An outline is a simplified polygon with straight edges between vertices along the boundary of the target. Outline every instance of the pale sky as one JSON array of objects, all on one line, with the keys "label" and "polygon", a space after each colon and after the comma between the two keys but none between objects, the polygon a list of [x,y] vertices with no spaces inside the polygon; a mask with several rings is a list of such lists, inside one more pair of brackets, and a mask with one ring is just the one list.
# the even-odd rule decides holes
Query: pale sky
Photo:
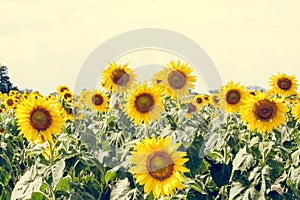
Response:
[{"label": "pale sky", "polygon": [[68,85],[73,89],[81,66],[91,52],[104,41],[120,33],[141,28],[160,28],[172,30],[185,35],[198,43],[206,52],[214,62],[224,83],[231,80],[240,82],[245,85],[259,85],[267,88],[269,76],[278,72],[284,72],[290,75],[294,75],[300,80],[300,10],[300,1],[296,0],[283,1],[279,0],[250,0],[246,1],[236,0],[223,1],[219,0],[189,0],[185,1],[171,0],[109,0],[105,1],[93,0],[88,1],[70,0],[53,1],[39,0],[0,0],[0,63],[9,67],[9,75],[13,83],[20,88],[29,88],[40,91],[45,94],[55,91],[57,86],[61,84]]}]

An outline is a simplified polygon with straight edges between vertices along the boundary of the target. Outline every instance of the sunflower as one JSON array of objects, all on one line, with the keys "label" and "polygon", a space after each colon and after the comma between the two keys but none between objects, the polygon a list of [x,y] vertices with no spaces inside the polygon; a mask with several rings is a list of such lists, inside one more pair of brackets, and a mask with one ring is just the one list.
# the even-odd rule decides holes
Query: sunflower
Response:
[{"label": "sunflower", "polygon": [[1,125],[0,126],[0,134],[3,134],[5,132],[5,128]]},{"label": "sunflower", "polygon": [[110,92],[120,93],[125,92],[129,89],[130,89],[136,77],[136,75],[134,74],[132,69],[128,67],[129,63],[127,63],[124,65],[119,65],[114,62],[110,63],[107,69],[102,72],[102,86]]},{"label": "sunflower", "polygon": [[89,91],[87,90],[82,90],[82,92],[81,92],[79,97],[79,101],[84,102],[86,102],[87,97],[89,93]]},{"label": "sunflower", "polygon": [[70,88],[64,85],[61,85],[57,87],[57,93],[60,95],[65,92],[70,91]]},{"label": "sunflower", "polygon": [[72,109],[74,119],[82,119],[84,117],[83,108],[82,104],[78,103],[74,103],[76,104],[73,104]]},{"label": "sunflower", "polygon": [[172,195],[176,189],[182,189],[183,187],[184,178],[181,172],[189,172],[189,170],[182,165],[187,162],[189,158],[184,158],[187,154],[184,152],[176,151],[181,144],[179,143],[170,143],[171,138],[169,136],[165,139],[161,137],[157,139],[153,136],[150,138],[142,139],[142,142],[138,142],[134,148],[134,151],[131,151],[132,156],[129,158],[130,163],[135,165],[128,171],[133,174],[135,179],[137,183],[144,186],[144,192],[148,195],[152,192],[155,197]]},{"label": "sunflower", "polygon": [[199,111],[203,106],[207,104],[209,99],[207,98],[209,97],[202,95],[198,94],[193,97],[193,102],[196,106]]},{"label": "sunflower", "polygon": [[227,112],[229,112],[234,113],[239,111],[240,107],[240,106],[244,104],[248,97],[248,95],[246,91],[244,86],[240,86],[240,83],[234,84],[233,81],[230,81],[227,85],[221,88],[219,98],[221,107]]},{"label": "sunflower", "polygon": [[31,97],[23,101],[17,107],[15,112],[16,114],[17,121],[19,128],[18,128],[27,140],[32,142],[39,136],[41,136],[50,142],[52,139],[52,134],[58,134],[61,130],[64,123],[63,117],[62,117],[60,112],[58,112],[56,103],[48,100],[42,97],[37,98]]},{"label": "sunflower", "polygon": [[298,104],[300,102],[300,98],[299,94],[296,94],[291,96],[287,99],[290,104]]},{"label": "sunflower", "polygon": [[166,85],[161,84],[162,80],[156,79],[162,76],[162,71],[159,72],[155,73],[152,78],[151,80],[151,84],[154,85],[156,85],[163,93],[164,94],[168,97],[171,97],[171,99],[176,100],[177,100],[177,96],[175,96],[171,88]]},{"label": "sunflower", "polygon": [[69,105],[64,105],[60,103],[58,103],[58,109],[61,113],[61,114],[64,118],[66,122],[68,120],[73,121],[74,119],[72,109]]},{"label": "sunflower", "polygon": [[127,102],[125,106],[125,110],[126,110],[128,115],[134,122],[137,126],[143,122],[147,125],[148,125],[150,121],[154,121],[159,118],[161,114],[159,114],[163,111],[163,107],[161,93],[160,89],[156,86],[152,85],[148,86],[145,82],[144,84],[137,86],[136,87],[127,98]]},{"label": "sunflower", "polygon": [[197,113],[199,110],[196,104],[192,102],[190,102],[186,104],[187,106],[187,111],[185,115],[186,118],[192,118],[193,114],[193,113]]},{"label": "sunflower", "polygon": [[209,104],[213,106],[215,108],[219,108],[220,106],[220,99],[219,94],[211,94],[209,97]]},{"label": "sunflower", "polygon": [[299,124],[300,122],[300,102],[298,102],[293,106],[292,111],[292,113],[295,118]]},{"label": "sunflower", "polygon": [[19,94],[17,90],[10,90],[9,92],[9,96],[14,96]]},{"label": "sunflower", "polygon": [[50,95],[49,95],[44,99],[56,102],[59,102],[60,101],[58,96]]},{"label": "sunflower", "polygon": [[64,101],[71,103],[74,96],[74,94],[70,91],[65,91],[61,93],[60,96]]},{"label": "sunflower", "polygon": [[242,106],[240,111],[241,117],[244,122],[248,124],[248,128],[251,130],[256,130],[261,133],[267,132],[271,133],[273,128],[276,129],[284,123],[286,119],[285,115],[288,109],[283,102],[277,99],[273,99],[269,98],[266,95],[258,93],[254,98],[249,98],[247,102]]},{"label": "sunflower", "polygon": [[91,109],[97,111],[108,111],[109,107],[109,99],[107,95],[100,91],[94,90],[93,90],[89,92],[85,98],[85,104]]},{"label": "sunflower", "polygon": [[284,95],[282,96],[291,95],[297,93],[297,87],[298,85],[294,75],[293,76],[289,76],[284,73],[278,73],[278,75],[277,76],[273,75],[270,79],[269,83],[271,87],[271,91],[276,94],[279,95]]},{"label": "sunflower", "polygon": [[4,114],[8,112],[7,111],[6,108],[3,108],[0,104],[0,114]]},{"label": "sunflower", "polygon": [[4,102],[5,108],[10,109],[14,109],[16,107],[17,103],[16,99],[15,98],[11,96],[8,96],[4,98]]},{"label": "sunflower", "polygon": [[196,81],[196,76],[189,75],[193,72],[192,68],[188,67],[188,63],[182,64],[181,65],[180,60],[178,60],[177,64],[173,61],[172,61],[161,71],[156,73],[152,79],[152,83],[154,81],[159,84],[157,85],[162,85],[164,90],[164,92],[167,96],[171,96],[173,99],[180,98],[185,95],[189,94],[189,89],[193,89],[195,85],[194,84]]}]

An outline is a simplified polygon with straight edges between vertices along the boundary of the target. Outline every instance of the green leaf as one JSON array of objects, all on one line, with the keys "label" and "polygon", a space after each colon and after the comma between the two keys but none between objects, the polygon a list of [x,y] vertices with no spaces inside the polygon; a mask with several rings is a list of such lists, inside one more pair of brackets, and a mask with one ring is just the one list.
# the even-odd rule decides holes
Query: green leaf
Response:
[{"label": "green leaf", "polygon": [[54,189],[60,180],[63,174],[65,166],[65,164],[64,160],[59,160],[61,161],[56,162],[51,168],[53,183],[52,181],[52,186]]},{"label": "green leaf", "polygon": [[25,173],[20,179],[17,183],[12,192],[11,200],[12,199],[30,199],[33,192],[39,192],[39,190],[42,184],[42,176],[37,174],[36,167],[35,165],[25,172]]},{"label": "green leaf", "polygon": [[242,194],[245,189],[246,191],[246,188],[239,182],[233,182],[230,190],[229,196],[229,200],[233,200],[238,198],[236,197],[238,197]]},{"label": "green leaf", "polygon": [[233,166],[233,171],[238,170],[245,171],[251,167],[255,162],[255,160],[252,154],[249,154],[247,151],[246,146],[242,149],[240,149],[240,150],[235,157],[232,164]]},{"label": "green leaf", "polygon": [[130,199],[127,197],[129,190],[130,192],[130,183],[127,178],[126,179],[120,180],[118,181],[114,187],[111,192],[111,196],[110,199],[113,200],[123,200]]},{"label": "green leaf", "polygon": [[187,168],[190,169],[190,174],[194,177],[195,175],[200,173],[200,166],[202,162],[203,159],[201,153],[204,154],[202,151],[202,147],[204,140],[202,136],[197,136],[199,137],[196,137],[190,146],[187,150],[187,156],[189,159],[189,160],[186,164]]},{"label": "green leaf", "polygon": [[294,168],[296,167],[291,167],[290,171],[290,175],[289,178],[291,182],[291,183],[295,184],[297,188],[300,187],[300,167]]},{"label": "green leaf", "polygon": [[31,200],[43,200],[43,194],[42,194],[38,192],[33,192],[31,198]]},{"label": "green leaf", "polygon": [[4,186],[7,185],[12,177],[12,175],[6,172],[2,169],[0,169],[0,183],[4,185]]},{"label": "green leaf", "polygon": [[4,168],[7,172],[10,172],[12,169],[10,162],[10,160],[6,155],[2,154],[0,156],[0,166]]},{"label": "green leaf", "polygon": [[110,151],[110,145],[108,140],[104,140],[101,144],[102,146],[102,150],[105,151]]},{"label": "green leaf", "polygon": [[209,167],[211,175],[213,179],[213,180],[218,187],[222,187],[224,185],[228,184],[231,175],[232,167],[228,165],[221,163],[216,163],[218,164],[213,164]]},{"label": "green leaf", "polygon": [[106,184],[107,184],[114,179],[115,179],[116,175],[116,171],[114,170],[110,170],[106,172],[105,176],[105,180]]},{"label": "green leaf", "polygon": [[96,138],[95,134],[92,130],[88,129],[87,129],[82,133],[81,138],[81,140],[89,145],[92,149],[96,148]]},{"label": "green leaf", "polygon": [[207,194],[203,194],[193,189],[190,189],[187,195],[187,200],[192,200],[205,199],[209,199],[209,195]]},{"label": "green leaf", "polygon": [[70,183],[72,180],[70,176],[65,177],[61,178],[57,185],[56,186],[55,190],[58,191],[68,191],[70,188]]},{"label": "green leaf", "polygon": [[229,196],[229,200],[250,200],[259,199],[260,195],[253,186],[248,187],[246,186],[245,186],[239,182],[234,182],[231,184],[232,186],[230,190]]}]

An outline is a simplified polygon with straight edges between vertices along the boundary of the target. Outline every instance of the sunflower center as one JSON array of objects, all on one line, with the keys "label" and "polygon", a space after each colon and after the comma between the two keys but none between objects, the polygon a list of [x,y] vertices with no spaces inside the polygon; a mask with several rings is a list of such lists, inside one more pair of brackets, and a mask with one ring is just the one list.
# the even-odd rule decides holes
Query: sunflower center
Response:
[{"label": "sunflower center", "polygon": [[263,99],[265,100],[260,100],[260,101],[256,103],[254,111],[255,116],[260,120],[264,121],[268,121],[272,119],[276,115],[277,109],[277,107],[275,103],[270,101],[271,100]]},{"label": "sunflower center", "polygon": [[214,103],[218,104],[219,102],[219,100],[217,96],[213,96],[212,98]]},{"label": "sunflower center", "polygon": [[241,95],[239,91],[234,89],[229,91],[226,93],[226,100],[228,104],[237,104],[239,101],[241,97]]},{"label": "sunflower center", "polygon": [[185,86],[187,81],[186,78],[186,77],[182,72],[178,71],[172,71],[168,76],[168,82],[170,85],[172,87],[176,89],[180,89],[184,87]]},{"label": "sunflower center", "polygon": [[162,151],[158,151],[153,153],[148,156],[146,166],[148,171],[152,177],[160,181],[162,181],[168,178],[173,174],[173,170],[174,166],[171,156],[167,153]]},{"label": "sunflower center", "polygon": [[47,110],[43,108],[37,107],[31,112],[30,117],[30,123],[32,126],[34,128],[39,131],[43,131],[50,127],[50,126],[52,122],[52,118],[48,110]]},{"label": "sunflower center", "polygon": [[118,85],[123,86],[124,86],[129,82],[130,78],[129,74],[127,73],[126,73],[124,69],[116,69],[112,72],[112,76],[111,77],[113,82]]},{"label": "sunflower center", "polygon": [[140,95],[136,97],[135,102],[135,108],[141,113],[146,113],[152,110],[154,105],[154,99],[152,95],[147,93],[143,93],[145,94],[140,94]]},{"label": "sunflower center", "polygon": [[188,109],[187,113],[192,113],[196,111],[196,106],[191,103],[188,104]]},{"label": "sunflower center", "polygon": [[10,100],[7,100],[7,105],[12,106],[14,103],[12,99],[8,99]]},{"label": "sunflower center", "polygon": [[64,95],[64,99],[67,99],[72,97],[73,96],[69,93],[65,93]]},{"label": "sunflower center", "polygon": [[285,90],[289,90],[291,88],[292,84],[291,80],[287,78],[282,78],[277,81],[277,85],[280,89]]},{"label": "sunflower center", "polygon": [[96,94],[92,96],[92,102],[94,105],[99,106],[103,103],[104,99],[103,99],[102,95],[98,94]]},{"label": "sunflower center", "polygon": [[61,94],[62,93],[69,90],[68,89],[67,87],[62,87],[60,90]]},{"label": "sunflower center", "polygon": [[203,102],[202,98],[198,97],[196,100],[196,102],[197,104],[201,104]]}]

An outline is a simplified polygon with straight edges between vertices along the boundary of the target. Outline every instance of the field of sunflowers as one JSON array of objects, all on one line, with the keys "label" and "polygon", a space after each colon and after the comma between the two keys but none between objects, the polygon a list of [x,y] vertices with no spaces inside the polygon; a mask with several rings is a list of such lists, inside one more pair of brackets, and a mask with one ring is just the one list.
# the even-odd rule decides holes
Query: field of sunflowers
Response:
[{"label": "field of sunflowers", "polygon": [[47,96],[42,96],[37,90],[33,92],[12,90],[8,93],[1,94],[0,135],[0,200],[30,199],[37,200],[69,199],[73,200],[88,199],[113,200],[142,199],[195,199],[242,200],[271,199],[300,199],[300,102],[296,77],[280,73],[270,76],[267,90],[257,87],[246,87],[237,82],[231,81],[214,93],[200,94],[195,90],[196,76],[192,75],[193,69],[185,63],[171,61],[160,71],[154,74],[150,82],[139,83],[133,69],[127,64],[118,64],[112,61],[101,74],[101,84],[95,90],[84,90],[79,94],[74,94],[67,85],[57,86],[57,91]]}]

